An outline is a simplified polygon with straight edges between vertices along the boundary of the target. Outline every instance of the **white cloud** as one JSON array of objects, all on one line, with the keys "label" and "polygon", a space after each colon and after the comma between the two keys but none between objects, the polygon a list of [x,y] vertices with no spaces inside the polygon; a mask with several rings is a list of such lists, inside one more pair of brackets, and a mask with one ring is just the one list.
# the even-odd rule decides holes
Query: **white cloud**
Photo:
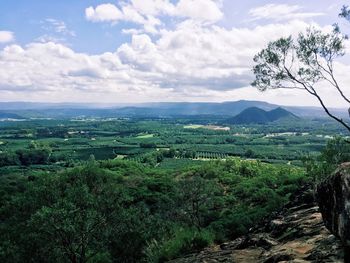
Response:
[{"label": "white cloud", "polygon": [[[133,0],[118,7],[110,4],[95,7],[89,7],[86,11],[86,19],[97,22],[107,22],[130,21],[143,28],[124,29],[123,32],[131,34],[131,41],[118,46],[115,51],[96,55],[78,53],[65,45],[50,42],[40,43],[32,43],[26,46],[10,45],[0,51],[0,86],[1,94],[6,94],[7,98],[13,97],[36,100],[43,98],[61,101],[66,100],[120,102],[157,101],[161,100],[176,101],[182,100],[193,101],[220,101],[242,99],[260,99],[283,104],[316,104],[307,94],[284,91],[269,91],[263,94],[248,86],[253,78],[251,70],[253,64],[252,57],[270,41],[283,36],[296,35],[310,26],[311,24],[297,19],[276,22],[254,27],[235,27],[228,29],[211,22],[222,17],[219,1],[196,0],[196,3],[203,3],[203,9],[193,7],[195,0],[180,0],[175,4],[165,0]],[[348,83],[349,66],[341,64],[337,67],[340,83]],[[337,105],[335,95],[323,87],[330,104]],[[162,19],[164,15],[173,16],[175,22],[169,28]],[[207,9],[213,2],[220,12],[212,8]],[[177,10],[182,10],[181,15],[176,14]],[[181,16],[191,16],[191,19],[186,19]],[[203,22],[204,13],[208,20]]]},{"label": "white cloud", "polygon": [[125,5],[120,9],[116,6],[112,4],[101,4],[95,8],[91,6],[86,9],[85,12],[86,19],[93,22],[107,22],[116,23],[120,21],[124,21],[133,22],[133,23],[143,25],[145,31],[149,33],[156,33],[157,31],[156,27],[161,24],[161,21],[151,15],[144,16],[139,13],[136,9],[129,5]]},{"label": "white cloud", "polygon": [[271,24],[267,26],[250,29],[246,28],[234,28],[230,30],[215,26],[204,26],[193,21],[186,21],[181,23],[173,30],[162,30],[159,39],[154,41],[145,34],[133,36],[130,44],[123,44],[117,51],[118,56],[124,65],[128,65],[151,78],[153,83],[157,83],[161,87],[173,88],[178,91],[190,88],[191,89],[230,90],[247,85],[252,81],[252,57],[271,40],[283,36],[294,35],[310,26],[306,23],[295,21],[285,24]]},{"label": "white cloud", "polygon": [[249,11],[249,14],[252,18],[252,20],[267,19],[276,20],[278,21],[294,19],[302,19],[315,17],[324,15],[324,13],[318,12],[304,12],[302,11],[302,7],[298,5],[278,4],[266,4],[266,5],[254,8]]},{"label": "white cloud", "polygon": [[44,43],[51,42],[66,44],[69,43],[69,39],[73,37],[76,37],[76,33],[73,30],[69,29],[65,22],[63,21],[52,18],[47,18],[47,19],[40,21],[41,29],[42,29],[44,33],[40,36],[35,39],[36,42],[40,42]]},{"label": "white cloud", "polygon": [[154,34],[158,32],[157,28],[162,25],[162,21],[158,18],[162,16],[177,17],[175,18],[190,19],[205,23],[213,23],[220,20],[224,15],[220,9],[221,1],[207,0],[179,0],[176,5],[167,0],[132,0],[128,2],[122,2],[119,7],[112,4],[102,4],[95,7],[91,6],[85,9],[85,16],[87,20],[94,22],[105,22],[116,23],[120,21],[125,21],[134,23],[143,26],[144,31],[150,33]]},{"label": "white cloud", "polygon": [[68,28],[65,22],[63,21],[51,18],[49,18],[44,20],[45,25],[43,25],[43,29],[44,29],[48,31],[52,31],[56,33],[61,34],[65,36],[70,36],[75,37],[76,35],[74,31],[69,29]]},{"label": "white cloud", "polygon": [[176,8],[175,14],[179,16],[186,17],[188,17],[195,20],[215,22],[220,20],[223,16],[223,14],[219,8],[216,2],[215,2],[211,0],[180,0],[177,5]]},{"label": "white cloud", "polygon": [[[46,43],[33,43],[23,47],[16,45],[7,46],[0,53],[0,92],[15,92],[22,94],[55,94],[52,98],[61,100],[71,94],[82,94],[81,98],[99,100],[100,96],[105,96],[106,100],[122,101],[127,102],[130,98],[147,101],[156,100],[209,100],[226,100],[240,98],[246,98],[244,94],[239,95],[242,87],[247,87],[252,79],[252,57],[270,40],[285,35],[296,34],[310,25],[300,21],[294,21],[284,24],[273,24],[251,28],[234,28],[229,30],[215,25],[208,26],[188,20],[179,24],[172,30],[162,30],[158,39],[154,40],[148,34],[137,34],[132,36],[132,42],[121,45],[114,54],[110,52],[97,55],[91,55],[75,52],[64,45],[50,42]],[[258,92],[252,90],[246,94],[255,96]],[[96,98],[87,94],[95,94]],[[347,66],[341,71],[346,72]]]},{"label": "white cloud", "polygon": [[0,86],[1,94],[7,94],[7,99],[15,95],[19,99],[30,100],[41,97],[48,101],[57,100],[94,100],[127,101],[132,96],[137,102],[137,97],[142,99],[143,95],[151,97],[157,94],[164,94],[166,90],[155,86],[144,78],[140,76],[141,74],[127,65],[123,65],[118,57],[115,53],[105,53],[94,56],[81,53],[77,53],[61,44],[49,42],[50,43],[33,43],[23,47],[16,45],[7,46],[0,53]]},{"label": "white cloud", "polygon": [[112,4],[101,4],[95,8],[91,6],[85,9],[85,15],[88,20],[96,22],[113,21],[121,20],[123,17],[123,15],[119,8]]},{"label": "white cloud", "polygon": [[49,42],[60,43],[65,43],[67,42],[66,38],[62,37],[58,37],[47,34],[44,34],[34,40],[37,42],[45,43]]},{"label": "white cloud", "polygon": [[173,14],[175,11],[175,6],[167,0],[131,0],[130,6],[131,6],[140,13],[144,15],[149,15],[156,16],[160,15]]},{"label": "white cloud", "polygon": [[10,31],[0,31],[0,43],[6,43],[14,41],[14,33]]}]

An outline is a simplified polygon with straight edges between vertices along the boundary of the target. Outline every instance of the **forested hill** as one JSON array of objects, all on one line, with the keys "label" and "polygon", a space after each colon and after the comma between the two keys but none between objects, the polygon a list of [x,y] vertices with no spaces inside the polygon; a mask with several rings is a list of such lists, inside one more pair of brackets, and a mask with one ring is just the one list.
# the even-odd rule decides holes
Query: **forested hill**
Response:
[{"label": "forested hill", "polygon": [[0,119],[23,119],[23,117],[19,115],[14,113],[4,112],[0,111]]},{"label": "forested hill", "polygon": [[246,109],[239,114],[234,117],[227,120],[226,123],[231,124],[264,124],[270,122],[277,121],[277,120],[290,118],[293,119],[297,119],[298,117],[292,113],[280,107],[276,108],[275,109],[270,111],[266,111],[260,108],[256,107],[251,107],[247,109]]}]

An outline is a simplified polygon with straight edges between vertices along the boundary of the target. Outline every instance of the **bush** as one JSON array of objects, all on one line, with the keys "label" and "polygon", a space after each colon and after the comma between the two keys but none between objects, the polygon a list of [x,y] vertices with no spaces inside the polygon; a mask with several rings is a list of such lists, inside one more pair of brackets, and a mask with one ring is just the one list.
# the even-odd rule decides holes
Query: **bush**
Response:
[{"label": "bush", "polygon": [[206,230],[200,231],[200,232],[193,228],[180,228],[175,231],[173,236],[169,239],[162,242],[158,242],[154,240],[150,243],[145,252],[147,260],[147,262],[153,262],[155,263],[160,262],[164,262],[175,258],[181,255],[194,251],[198,251],[211,244],[214,239],[214,235],[210,231]]},{"label": "bush", "polygon": [[47,148],[42,148],[44,149],[25,149],[17,150],[16,153],[22,165],[28,166],[34,164],[46,164],[48,163],[51,152],[51,150]]},{"label": "bush", "polygon": [[15,153],[9,152],[3,152],[5,153],[0,153],[0,167],[13,165],[17,165],[19,164],[19,160],[17,155]]},{"label": "bush", "polygon": [[[0,242],[0,262],[25,262],[29,259],[34,262],[55,262],[56,258],[67,259],[67,253],[59,245],[65,237],[69,237],[71,247],[77,248],[82,245],[81,236],[87,237],[88,241],[85,254],[91,256],[90,262],[162,262],[202,249],[215,241],[224,241],[247,233],[249,229],[284,205],[295,191],[308,180],[303,170],[289,165],[272,165],[259,162],[236,159],[229,159],[222,161],[202,162],[201,166],[182,167],[173,172],[153,168],[149,166],[123,160],[94,161],[93,158],[81,166],[59,172],[37,171],[33,168],[21,167],[20,174],[25,169],[30,177],[20,177],[14,181],[12,177],[0,176],[4,180],[0,184],[0,215],[1,221],[0,236],[5,236]],[[13,167],[1,168],[0,173],[11,174]],[[65,236],[57,235],[57,231],[61,231]],[[79,254],[81,250],[73,252],[73,256]],[[89,233],[84,231],[89,228]],[[31,151],[38,149],[27,149]]]},{"label": "bush", "polygon": [[321,155],[315,158],[311,156],[304,157],[303,161],[307,171],[308,175],[313,178],[314,182],[317,183],[321,181],[326,178],[332,174],[339,164],[350,161],[350,143],[342,138],[338,137],[329,141],[326,146],[321,153]]},{"label": "bush", "polygon": [[157,145],[154,143],[140,143],[140,148],[157,148]]}]

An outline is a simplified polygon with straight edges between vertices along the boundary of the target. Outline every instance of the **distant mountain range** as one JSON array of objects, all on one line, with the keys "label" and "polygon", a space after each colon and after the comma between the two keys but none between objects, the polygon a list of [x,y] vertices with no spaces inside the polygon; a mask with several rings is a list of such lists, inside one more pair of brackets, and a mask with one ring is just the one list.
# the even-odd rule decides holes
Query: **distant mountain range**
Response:
[{"label": "distant mountain range", "polygon": [[1,112],[0,110],[0,119],[23,119],[25,118],[17,114],[8,112]]},{"label": "distant mountain range", "polygon": [[[90,104],[68,103],[43,103],[21,102],[0,102],[0,111],[10,113],[16,114],[27,117],[54,118],[91,117],[161,117],[182,116],[205,115],[225,116],[230,117],[234,116],[251,107],[256,107],[268,112],[281,106],[260,101],[253,101],[241,100],[232,102],[212,103],[184,102],[176,102],[172,103],[164,102],[157,103],[123,104],[114,105],[110,104]],[[298,116],[305,117],[322,117],[326,116],[322,108],[314,107],[299,107],[283,106],[283,108]],[[331,109],[333,112],[341,117],[347,117],[347,110],[337,109]]]},{"label": "distant mountain range", "polygon": [[263,124],[275,121],[282,119],[300,119],[296,115],[280,107],[277,108],[269,111],[266,111],[260,108],[256,107],[251,107],[244,110],[240,113],[234,117],[227,120],[226,123],[229,124]]}]

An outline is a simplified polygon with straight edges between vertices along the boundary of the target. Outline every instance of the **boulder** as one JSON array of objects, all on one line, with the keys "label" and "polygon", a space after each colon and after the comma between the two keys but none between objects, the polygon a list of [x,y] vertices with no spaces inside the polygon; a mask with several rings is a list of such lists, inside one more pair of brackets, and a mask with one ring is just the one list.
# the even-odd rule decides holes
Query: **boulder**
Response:
[{"label": "boulder", "polygon": [[344,247],[345,261],[350,263],[350,163],[343,163],[336,171],[336,172],[322,182],[317,187],[317,200],[324,223],[328,230],[341,240]]}]

